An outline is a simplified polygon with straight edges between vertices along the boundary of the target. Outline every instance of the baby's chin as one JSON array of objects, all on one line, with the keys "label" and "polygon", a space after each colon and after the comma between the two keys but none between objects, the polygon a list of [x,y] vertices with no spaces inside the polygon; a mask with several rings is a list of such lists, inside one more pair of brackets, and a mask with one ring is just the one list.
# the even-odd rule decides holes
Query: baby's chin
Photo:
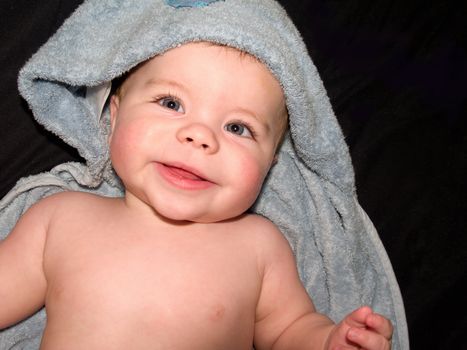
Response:
[{"label": "baby's chin", "polygon": [[245,210],[231,211],[226,212],[224,211],[219,211],[203,213],[183,213],[171,211],[167,213],[161,212],[157,212],[165,221],[173,223],[173,224],[196,223],[204,224],[226,222],[240,217],[244,215],[246,208]]}]

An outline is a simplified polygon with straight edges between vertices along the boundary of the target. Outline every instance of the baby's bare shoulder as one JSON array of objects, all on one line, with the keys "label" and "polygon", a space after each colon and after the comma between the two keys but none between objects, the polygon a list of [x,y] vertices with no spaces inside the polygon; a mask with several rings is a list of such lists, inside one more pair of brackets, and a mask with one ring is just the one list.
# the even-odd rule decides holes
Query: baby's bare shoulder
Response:
[{"label": "baby's bare shoulder", "polygon": [[81,216],[88,216],[99,215],[105,208],[110,206],[116,200],[88,193],[80,192],[65,191],[59,193],[53,194],[40,200],[30,207],[24,216],[40,218],[44,222],[50,223],[68,220],[72,217],[77,218]]},{"label": "baby's bare shoulder", "polygon": [[237,224],[246,228],[249,232],[260,235],[282,235],[276,225],[266,217],[256,214],[245,214],[237,220]]},{"label": "baby's bare shoulder", "polygon": [[282,252],[290,252],[291,248],[286,238],[277,226],[270,220],[262,216],[254,214],[246,214],[237,223],[238,226],[237,231],[242,232],[244,236],[251,240],[251,243],[259,247],[262,254],[271,255],[276,255]]},{"label": "baby's bare shoulder", "polygon": [[86,192],[70,191],[62,191],[64,192],[59,192],[51,195],[41,200],[42,201],[58,204],[76,203],[81,202],[86,202],[99,201],[105,198],[105,197],[95,194]]},{"label": "baby's bare shoulder", "polygon": [[64,191],[49,196],[43,199],[37,203],[37,205],[46,208],[50,207],[59,210],[63,210],[76,209],[83,208],[94,209],[94,206],[104,206],[109,205],[114,199],[105,197],[91,193],[71,191]]}]

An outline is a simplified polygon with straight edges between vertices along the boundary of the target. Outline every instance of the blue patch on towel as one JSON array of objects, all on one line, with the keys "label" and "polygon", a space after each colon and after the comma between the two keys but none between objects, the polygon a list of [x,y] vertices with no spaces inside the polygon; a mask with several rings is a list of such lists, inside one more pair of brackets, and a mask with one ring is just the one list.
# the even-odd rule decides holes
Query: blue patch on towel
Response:
[{"label": "blue patch on towel", "polygon": [[200,7],[204,7],[214,2],[221,1],[219,0],[166,0],[166,3],[171,6],[176,8],[185,7],[195,7],[199,8]]}]

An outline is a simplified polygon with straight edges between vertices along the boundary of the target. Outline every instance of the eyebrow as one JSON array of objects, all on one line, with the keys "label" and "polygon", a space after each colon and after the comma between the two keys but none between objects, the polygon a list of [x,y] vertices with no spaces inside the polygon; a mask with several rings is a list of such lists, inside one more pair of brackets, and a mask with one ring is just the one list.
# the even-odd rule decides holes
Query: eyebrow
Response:
[{"label": "eyebrow", "polygon": [[268,133],[271,131],[271,128],[268,122],[259,117],[257,114],[250,110],[245,108],[240,107],[235,109],[235,112],[242,114],[246,114],[252,117],[259,123],[264,126],[264,127]]},{"label": "eyebrow", "polygon": [[172,86],[175,88],[185,91],[187,90],[185,86],[184,85],[179,83],[176,81],[172,80],[155,78],[152,78],[148,80],[144,83],[145,88],[146,86],[157,85],[155,86],[163,85],[167,85]]}]

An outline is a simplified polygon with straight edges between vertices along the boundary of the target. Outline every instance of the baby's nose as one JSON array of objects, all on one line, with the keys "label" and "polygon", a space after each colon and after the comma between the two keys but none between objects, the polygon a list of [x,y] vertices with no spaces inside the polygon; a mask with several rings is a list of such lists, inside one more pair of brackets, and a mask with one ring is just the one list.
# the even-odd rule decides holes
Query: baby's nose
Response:
[{"label": "baby's nose", "polygon": [[179,129],[176,136],[179,142],[183,143],[190,144],[194,147],[203,150],[208,154],[211,154],[217,152],[219,145],[216,137],[214,133],[210,128],[203,124],[197,123],[193,123]]}]

